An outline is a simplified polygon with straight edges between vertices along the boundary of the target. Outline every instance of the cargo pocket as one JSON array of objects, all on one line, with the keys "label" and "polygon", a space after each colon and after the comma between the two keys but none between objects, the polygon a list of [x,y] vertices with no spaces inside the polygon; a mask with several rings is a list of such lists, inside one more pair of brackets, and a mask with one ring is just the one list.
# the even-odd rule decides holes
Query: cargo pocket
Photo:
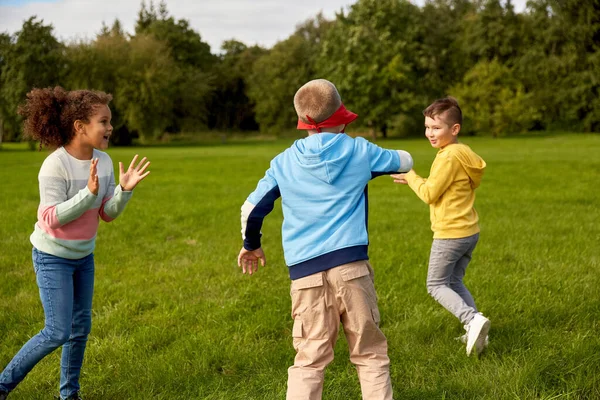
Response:
[{"label": "cargo pocket", "polygon": [[292,281],[291,287],[292,309],[292,317],[294,320],[293,332],[294,346],[297,349],[308,340],[325,338],[327,334],[324,324],[325,308],[324,282],[322,273],[318,273]]},{"label": "cargo pocket", "polygon": [[300,346],[302,342],[303,334],[303,327],[302,320],[299,318],[295,318],[294,321],[292,332],[293,342],[293,347],[298,351]]},{"label": "cargo pocket", "polygon": [[292,281],[291,286],[290,293],[292,301],[292,318],[296,319],[301,314],[310,309],[315,307],[315,303],[319,302],[322,298],[323,294],[323,277],[321,273],[319,273]]},{"label": "cargo pocket", "polygon": [[376,308],[372,308],[371,311],[372,316],[373,320],[377,326],[378,327],[379,327],[380,321],[380,313],[378,309]]},{"label": "cargo pocket", "polygon": [[363,277],[364,276],[368,276],[371,272],[367,263],[363,261],[359,261],[361,262],[352,263],[345,265],[341,267],[340,272],[342,278],[345,282]]},{"label": "cargo pocket", "polygon": [[323,286],[323,277],[322,273],[319,273],[300,278],[292,281],[291,288],[292,291],[306,289]]}]

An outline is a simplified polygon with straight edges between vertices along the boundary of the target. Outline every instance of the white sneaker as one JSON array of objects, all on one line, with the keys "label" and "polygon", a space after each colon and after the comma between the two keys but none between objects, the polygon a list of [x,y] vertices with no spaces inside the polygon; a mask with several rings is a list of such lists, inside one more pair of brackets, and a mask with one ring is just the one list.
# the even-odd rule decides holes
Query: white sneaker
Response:
[{"label": "white sneaker", "polygon": [[[466,344],[468,339],[468,334],[466,333],[454,339],[464,344]],[[486,335],[486,337],[484,343],[484,348],[487,348],[489,344],[489,335]],[[467,329],[467,325],[465,325],[465,330]]]},{"label": "white sneaker", "polygon": [[466,352],[468,356],[472,353],[473,348],[475,348],[476,355],[479,355],[483,350],[485,346],[486,338],[491,324],[489,320],[480,313],[475,315],[475,316],[467,326],[467,333]]}]

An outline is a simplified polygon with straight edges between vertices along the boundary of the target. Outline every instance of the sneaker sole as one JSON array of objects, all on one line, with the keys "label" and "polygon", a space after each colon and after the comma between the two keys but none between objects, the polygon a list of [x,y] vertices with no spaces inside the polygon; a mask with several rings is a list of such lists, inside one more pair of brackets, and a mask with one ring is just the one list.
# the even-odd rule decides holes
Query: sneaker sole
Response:
[{"label": "sneaker sole", "polygon": [[491,324],[491,323],[488,319],[484,324],[476,341],[475,344],[476,355],[479,356],[486,346],[486,340]]},{"label": "sneaker sole", "polygon": [[474,348],[477,355],[479,355],[483,350],[485,346],[485,340],[488,335],[491,323],[490,320],[486,319],[481,326],[477,337],[473,343],[469,345],[467,341],[467,349],[466,347],[467,356],[470,356]]},{"label": "sneaker sole", "polygon": [[[467,340],[466,334],[458,337],[456,337],[453,339],[465,345],[467,344]],[[489,336],[486,336],[485,340],[484,341],[483,347],[486,348],[489,346]]]}]

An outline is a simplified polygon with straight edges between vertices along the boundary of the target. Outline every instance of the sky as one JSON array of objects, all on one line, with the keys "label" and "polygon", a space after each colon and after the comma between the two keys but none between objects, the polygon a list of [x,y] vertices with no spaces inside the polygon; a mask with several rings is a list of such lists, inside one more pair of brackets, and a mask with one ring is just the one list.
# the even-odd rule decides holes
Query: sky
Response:
[{"label": "sky", "polygon": [[[256,44],[269,48],[279,41],[286,39],[295,31],[296,25],[322,12],[325,17],[332,19],[339,10],[347,10],[356,1],[344,0],[165,0],[170,15],[177,19],[185,19],[189,21],[192,28],[201,34],[202,40],[210,44],[212,53],[218,53],[224,40],[236,39],[248,45]],[[100,30],[103,22],[110,26],[118,18],[126,32],[133,33],[135,22],[142,0],[0,0],[0,32],[16,33],[22,27],[23,21],[34,15],[54,26],[54,35],[60,40],[66,42],[73,40],[87,39],[92,40]],[[522,11],[525,7],[526,0],[513,0],[516,11]],[[421,6],[425,0],[412,0]],[[156,5],[161,0],[154,0]]]}]

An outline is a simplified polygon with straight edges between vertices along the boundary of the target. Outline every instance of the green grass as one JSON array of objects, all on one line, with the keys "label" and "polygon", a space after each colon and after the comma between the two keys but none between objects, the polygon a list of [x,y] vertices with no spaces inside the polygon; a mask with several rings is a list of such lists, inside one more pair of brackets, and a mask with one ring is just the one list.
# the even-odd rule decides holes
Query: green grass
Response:
[{"label": "green grass", "polygon": [[[565,135],[553,137],[501,139],[464,139],[489,163],[476,203],[481,219],[482,236],[465,279],[481,310],[492,319],[489,350],[478,359],[466,357],[463,346],[453,339],[463,331],[459,322],[427,295],[425,287],[427,261],[431,242],[427,207],[406,186],[394,185],[389,177],[381,177],[370,183],[370,257],[375,270],[383,330],[389,341],[392,377],[396,399],[600,399],[600,136]],[[280,244],[281,209],[278,204],[263,226],[263,243],[269,264],[253,277],[242,275],[235,262],[241,244],[239,220],[240,206],[268,167],[271,158],[290,144],[290,140],[247,144],[239,143],[198,147],[117,148],[108,150],[114,162],[130,160],[135,151],[152,159],[152,174],[138,187],[124,214],[111,224],[101,223],[96,248],[96,280],[93,323],[81,380],[85,399],[283,399],[288,369],[294,358],[291,337],[289,282]],[[43,327],[43,315],[31,262],[30,238],[38,204],[37,173],[46,153],[19,150],[24,147],[4,144],[0,156],[0,366],[4,367],[23,344]],[[333,363],[327,368],[324,399],[360,399],[360,389],[354,369],[349,362],[345,339],[340,335]],[[45,399],[58,392],[59,350],[44,359],[11,395],[11,399]],[[380,142],[386,147],[406,149],[414,155],[416,171],[426,176],[435,152],[424,139]]]}]

